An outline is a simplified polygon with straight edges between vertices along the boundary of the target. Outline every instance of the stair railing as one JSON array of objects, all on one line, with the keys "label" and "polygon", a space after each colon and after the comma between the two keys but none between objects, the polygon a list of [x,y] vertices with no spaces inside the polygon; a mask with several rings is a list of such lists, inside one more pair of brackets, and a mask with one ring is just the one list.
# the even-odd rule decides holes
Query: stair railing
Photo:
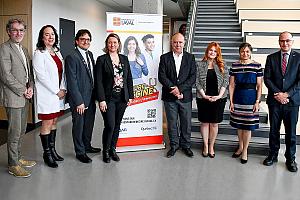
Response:
[{"label": "stair railing", "polygon": [[192,0],[191,3],[188,21],[186,37],[186,51],[188,52],[192,52],[192,43],[193,39],[194,29],[196,18],[197,8],[198,0]]}]

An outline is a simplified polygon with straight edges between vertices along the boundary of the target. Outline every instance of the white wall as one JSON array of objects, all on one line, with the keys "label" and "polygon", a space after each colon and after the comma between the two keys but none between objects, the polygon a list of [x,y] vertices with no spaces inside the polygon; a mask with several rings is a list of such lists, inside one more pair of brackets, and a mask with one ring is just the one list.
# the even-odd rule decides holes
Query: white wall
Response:
[{"label": "white wall", "polygon": [[[95,60],[100,54],[101,56],[104,52],[102,50],[104,46],[104,42],[107,35],[106,30],[106,12],[114,11],[99,2],[95,0],[70,0],[66,1],[58,0],[32,0],[32,44],[33,50],[35,49],[38,37],[39,31],[41,27],[47,24],[53,25],[59,31],[59,18],[62,18],[75,21],[75,34],[80,29],[87,29],[91,32],[92,36],[92,40],[91,45],[89,49],[93,52]],[[34,117],[36,122],[38,122],[37,114],[36,112]],[[69,36],[73,38],[75,36]]]},{"label": "white wall", "polygon": [[95,0],[70,0],[66,1],[58,0],[32,0],[32,43],[33,49],[35,49],[39,31],[41,27],[47,24],[51,24],[59,31],[59,18],[69,19],[75,21],[75,33],[80,29],[84,28],[89,30],[92,35],[92,41],[90,49],[94,54],[95,60],[98,56],[103,54],[102,48],[104,47],[104,41],[106,37],[106,12],[114,11],[99,2]]}]

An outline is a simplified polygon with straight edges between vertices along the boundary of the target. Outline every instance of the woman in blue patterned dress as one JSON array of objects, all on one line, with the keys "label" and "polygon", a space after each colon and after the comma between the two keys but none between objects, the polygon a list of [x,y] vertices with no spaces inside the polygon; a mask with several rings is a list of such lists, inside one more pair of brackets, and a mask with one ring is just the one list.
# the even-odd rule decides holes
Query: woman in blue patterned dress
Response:
[{"label": "woman in blue patterned dress", "polygon": [[248,158],[247,151],[251,137],[251,131],[257,129],[259,126],[259,106],[262,90],[262,79],[263,73],[261,64],[251,60],[252,46],[248,43],[242,43],[239,48],[240,60],[232,64],[232,68],[230,70],[229,91],[230,97],[230,123],[232,127],[237,128],[239,142],[239,146],[232,156],[232,157],[237,158],[241,156],[241,163],[243,164],[247,163]]}]

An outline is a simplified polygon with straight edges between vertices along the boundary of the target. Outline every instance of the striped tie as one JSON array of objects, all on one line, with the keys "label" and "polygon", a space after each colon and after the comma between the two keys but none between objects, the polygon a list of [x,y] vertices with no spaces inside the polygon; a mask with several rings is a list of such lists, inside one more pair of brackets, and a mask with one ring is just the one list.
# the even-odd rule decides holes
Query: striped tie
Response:
[{"label": "striped tie", "polygon": [[283,53],[282,62],[282,70],[283,76],[285,74],[287,65],[287,60],[286,59],[287,53]]}]

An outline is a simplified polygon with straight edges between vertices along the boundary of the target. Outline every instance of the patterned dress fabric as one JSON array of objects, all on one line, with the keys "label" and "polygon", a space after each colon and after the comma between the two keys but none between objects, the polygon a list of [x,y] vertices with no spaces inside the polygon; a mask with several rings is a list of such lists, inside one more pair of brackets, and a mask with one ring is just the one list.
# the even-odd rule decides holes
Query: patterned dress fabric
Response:
[{"label": "patterned dress fabric", "polygon": [[232,64],[230,71],[230,76],[235,76],[235,88],[233,96],[234,112],[231,112],[230,119],[230,123],[232,127],[244,130],[256,130],[259,126],[259,112],[253,112],[253,107],[256,101],[257,95],[256,85],[257,81],[257,77],[263,77],[263,71],[260,63],[253,62],[248,64],[244,64],[237,62]]}]

